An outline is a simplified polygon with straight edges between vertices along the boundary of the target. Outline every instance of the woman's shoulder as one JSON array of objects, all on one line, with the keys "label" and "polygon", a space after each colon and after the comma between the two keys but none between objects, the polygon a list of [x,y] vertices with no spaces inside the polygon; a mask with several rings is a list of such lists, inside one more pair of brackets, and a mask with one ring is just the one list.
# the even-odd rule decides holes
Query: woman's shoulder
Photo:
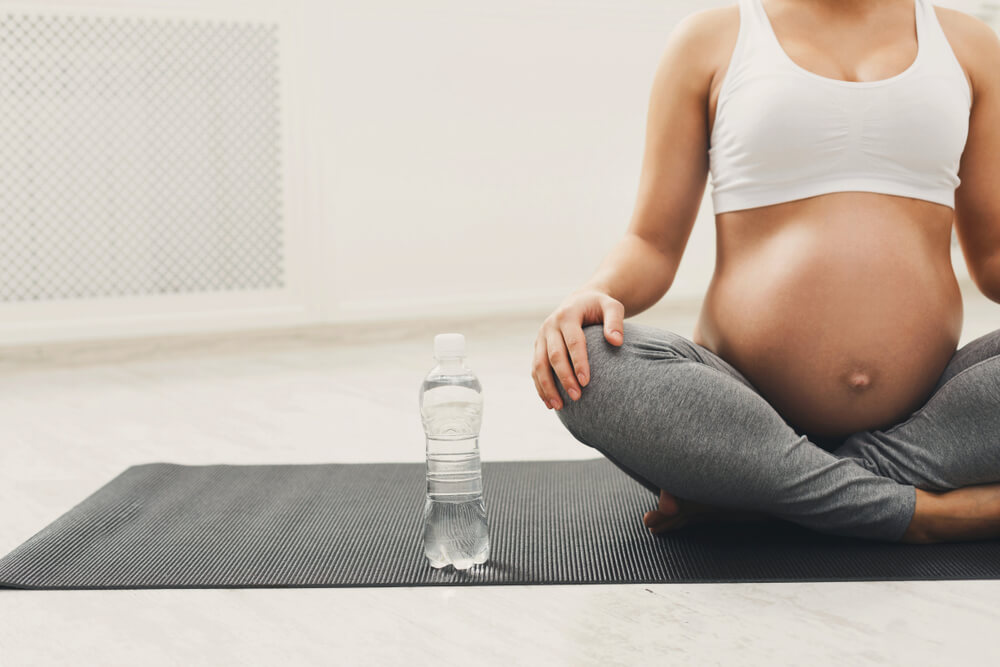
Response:
[{"label": "woman's shoulder", "polygon": [[738,33],[739,25],[739,4],[734,4],[729,6],[700,9],[685,15],[674,27],[671,32],[671,38],[682,40],[691,47],[697,49],[709,49],[713,46],[730,38],[735,39]]},{"label": "woman's shoulder", "polygon": [[739,30],[739,4],[734,4],[730,6],[707,8],[689,13],[674,25],[668,37],[668,50],[682,55],[685,67],[689,68],[691,75],[708,84],[718,72],[725,70],[735,46]]},{"label": "woman's shoulder", "polygon": [[968,76],[973,92],[974,100],[977,88],[983,90],[1000,69],[1000,38],[993,27],[977,16],[956,9],[932,6],[942,30],[956,57]]}]

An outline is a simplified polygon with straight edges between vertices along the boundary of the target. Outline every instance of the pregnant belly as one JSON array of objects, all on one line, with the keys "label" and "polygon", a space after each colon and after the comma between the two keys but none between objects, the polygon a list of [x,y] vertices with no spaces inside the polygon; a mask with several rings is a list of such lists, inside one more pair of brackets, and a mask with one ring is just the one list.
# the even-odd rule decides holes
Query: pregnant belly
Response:
[{"label": "pregnant belly", "polygon": [[705,299],[693,340],[717,353],[738,369],[798,432],[836,438],[860,430],[883,428],[900,422],[923,404],[955,351],[960,336],[963,315],[961,296],[949,259],[934,258],[919,242],[865,238],[845,242],[845,236],[828,237],[814,228],[786,230],[737,260],[719,265]]}]

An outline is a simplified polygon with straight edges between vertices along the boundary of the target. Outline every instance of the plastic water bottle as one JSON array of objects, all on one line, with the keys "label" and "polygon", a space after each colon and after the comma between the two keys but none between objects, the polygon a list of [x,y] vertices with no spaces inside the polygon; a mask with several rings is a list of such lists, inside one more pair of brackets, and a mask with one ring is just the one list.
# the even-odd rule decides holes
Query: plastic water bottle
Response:
[{"label": "plastic water bottle", "polygon": [[424,379],[420,391],[420,411],[426,438],[426,474],[427,490],[424,514],[423,539],[424,552],[432,567],[441,568],[451,564],[460,571],[487,560],[491,551],[484,499],[478,438],[481,425],[483,401],[481,385],[475,374],[465,363],[465,337],[458,333],[444,333],[434,337],[434,354],[437,364]]}]

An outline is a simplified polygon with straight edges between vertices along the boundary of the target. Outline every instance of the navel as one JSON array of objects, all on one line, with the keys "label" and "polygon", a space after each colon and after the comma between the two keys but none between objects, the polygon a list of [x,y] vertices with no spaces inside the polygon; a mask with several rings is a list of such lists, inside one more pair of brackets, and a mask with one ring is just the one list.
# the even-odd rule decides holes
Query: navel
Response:
[{"label": "navel", "polygon": [[862,371],[855,371],[848,374],[847,383],[849,387],[855,390],[863,390],[867,388],[871,385],[871,377],[866,373]]}]

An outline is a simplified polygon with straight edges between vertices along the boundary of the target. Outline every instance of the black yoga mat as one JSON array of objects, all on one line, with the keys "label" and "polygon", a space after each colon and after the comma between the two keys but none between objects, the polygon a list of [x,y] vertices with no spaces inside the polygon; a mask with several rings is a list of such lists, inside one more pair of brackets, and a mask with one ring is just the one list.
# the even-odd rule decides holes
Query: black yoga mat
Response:
[{"label": "black yoga mat", "polygon": [[905,545],[824,535],[783,521],[703,524],[653,536],[642,523],[642,513],[656,506],[656,497],[605,458],[576,461],[483,461],[484,497],[489,518],[492,549],[491,560],[465,571],[431,569],[422,553],[421,534],[425,487],[423,463],[187,466],[163,463],[132,466],[0,560],[0,586],[48,589],[103,588],[173,588],[703,582],[953,579],[1000,578],[1000,540],[927,545]]}]

